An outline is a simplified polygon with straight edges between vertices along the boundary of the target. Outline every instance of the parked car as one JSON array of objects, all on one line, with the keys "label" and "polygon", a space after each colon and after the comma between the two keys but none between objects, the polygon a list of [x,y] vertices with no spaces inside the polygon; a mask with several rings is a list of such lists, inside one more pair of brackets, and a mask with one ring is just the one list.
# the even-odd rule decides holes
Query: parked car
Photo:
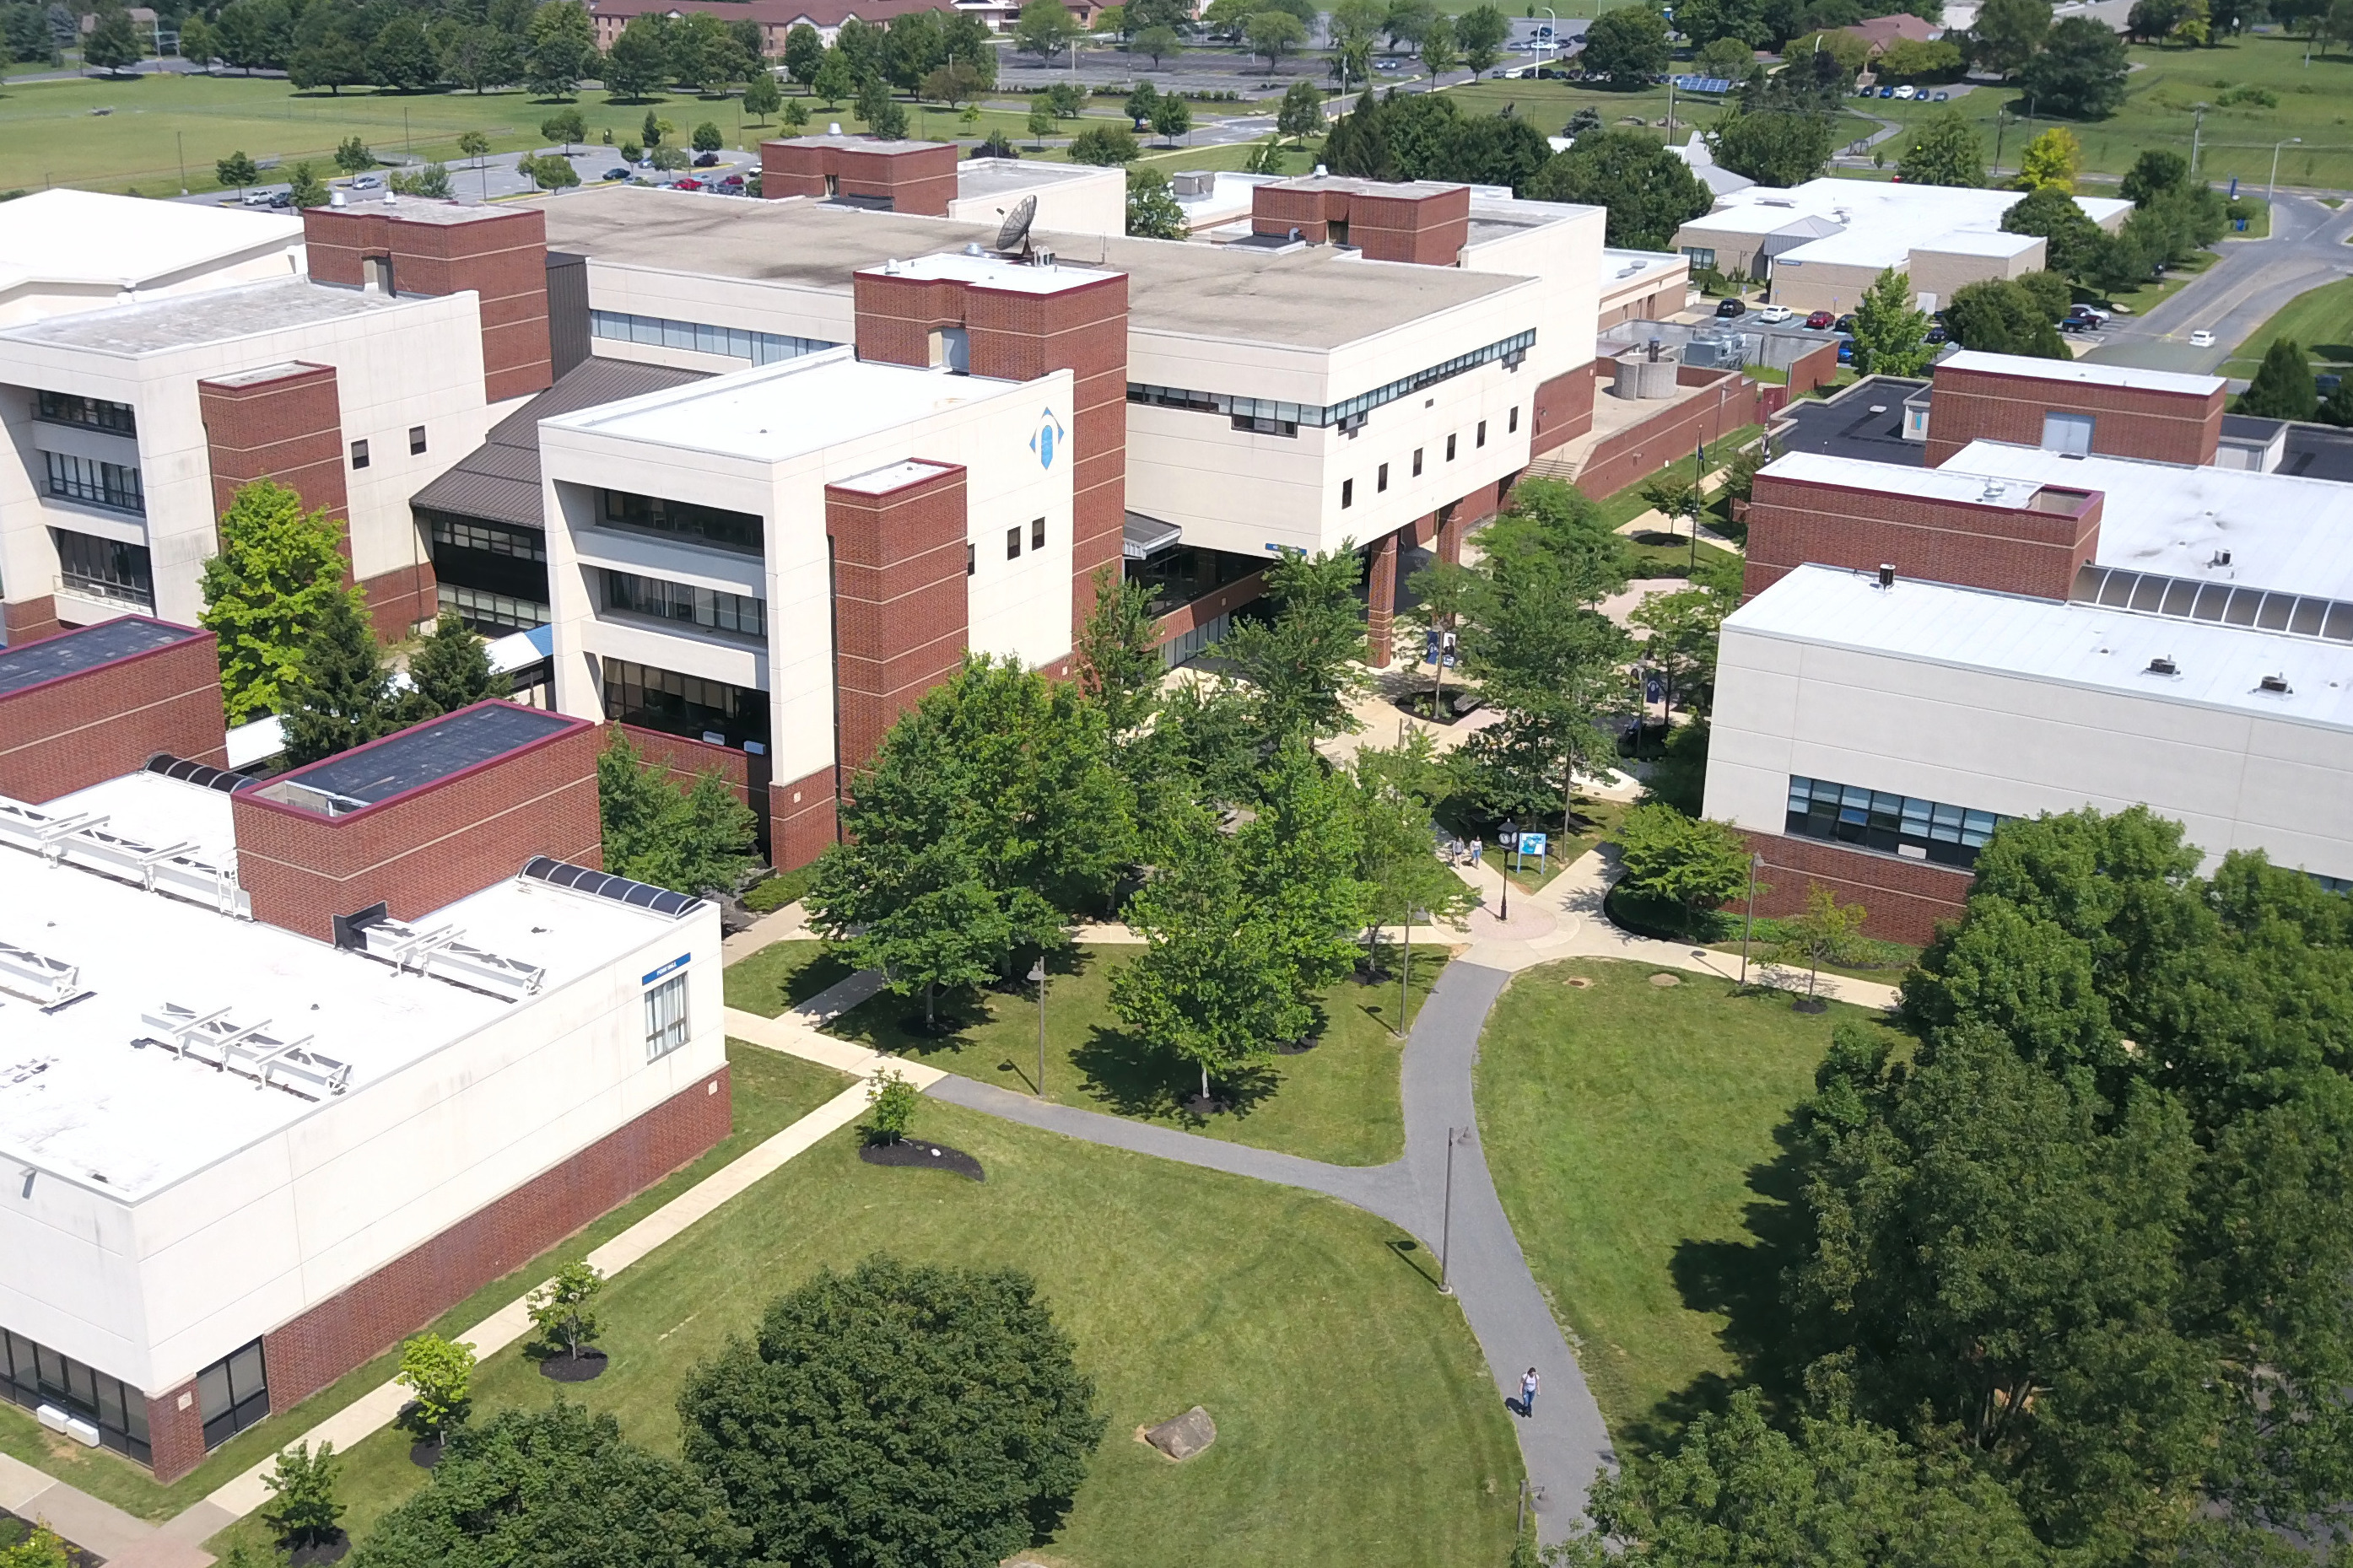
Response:
[{"label": "parked car", "polygon": [[1809,331],[1825,331],[1832,328],[1834,321],[1832,312],[1823,310],[1818,310],[1809,313],[1804,324]]},{"label": "parked car", "polygon": [[1841,339],[1839,342],[1837,357],[1839,364],[1852,364],[1854,360],[1854,344],[1852,339]]},{"label": "parked car", "polygon": [[1757,312],[1757,319],[1762,324],[1780,324],[1792,319],[1794,312],[1788,307],[1778,305],[1767,305]]},{"label": "parked car", "polygon": [[1736,297],[1724,299],[1719,304],[1715,312],[1718,318],[1726,319],[1736,318],[1746,314],[1747,310],[1746,303]]},{"label": "parked car", "polygon": [[2077,303],[2070,307],[2069,319],[2082,324],[2084,330],[2096,330],[2105,325],[2109,319],[2109,313],[2086,303]]},{"label": "parked car", "polygon": [[671,188],[676,190],[690,191],[698,191],[705,188],[704,183],[690,176],[681,178],[672,183]]},{"label": "parked car", "polygon": [[626,181],[631,177],[631,170],[626,166],[616,166],[604,172],[602,178],[608,181]]},{"label": "parked car", "polygon": [[2192,347],[2202,348],[2212,347],[2215,342],[2214,332],[2207,329],[2196,329],[2189,335],[2189,342]]},{"label": "parked car", "polygon": [[265,206],[270,205],[271,193],[264,189],[248,187],[242,192],[239,200],[240,205],[248,206]]},{"label": "parked car", "polygon": [[1851,334],[1854,326],[1854,316],[1851,313],[1840,314],[1831,324],[1831,330],[1841,334]]},{"label": "parked car", "polygon": [[1932,96],[1932,101],[1938,102],[1945,102],[1949,100],[1950,95],[1948,91],[1943,90],[1937,90]]},{"label": "parked car", "polygon": [[1903,100],[1914,99],[1916,95],[1916,90],[1913,86],[1906,84],[1897,88],[1894,95],[1896,100]]},{"label": "parked car", "polygon": [[1890,85],[1881,87],[1878,91],[1878,97],[1883,100],[1893,99],[1895,95],[1895,88]]},{"label": "parked car", "polygon": [[692,167],[704,168],[715,166],[720,161],[717,152],[707,151],[697,155],[692,161]]},{"label": "parked car", "polygon": [[1377,63],[1375,68],[1380,73],[1393,73],[1400,68],[1397,60],[1384,59]]},{"label": "parked car", "polygon": [[290,209],[292,205],[290,190],[274,192],[269,196],[267,205],[273,209]]},{"label": "parked car", "polygon": [[1949,336],[1947,329],[1941,322],[1930,325],[1926,334],[1925,341],[1931,345],[1940,345],[1949,341]]}]

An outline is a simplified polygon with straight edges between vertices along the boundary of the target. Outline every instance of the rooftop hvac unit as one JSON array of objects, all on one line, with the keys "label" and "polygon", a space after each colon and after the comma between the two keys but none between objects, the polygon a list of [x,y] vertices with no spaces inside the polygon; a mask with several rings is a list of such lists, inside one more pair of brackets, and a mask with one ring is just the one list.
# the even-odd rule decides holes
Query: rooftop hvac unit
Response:
[{"label": "rooftop hvac unit", "polygon": [[206,1012],[167,1001],[156,1011],[142,1013],[142,1022],[162,1033],[153,1042],[181,1058],[248,1078],[312,1101],[330,1094],[341,1094],[348,1088],[352,1064],[312,1050],[309,1035],[289,1041],[266,1034],[269,1017],[247,1026],[230,1017],[227,1006]]},{"label": "rooftop hvac unit", "polygon": [[78,984],[78,966],[0,940],[0,989],[27,999],[46,1011],[60,1007],[90,993]]},{"label": "rooftop hvac unit", "polygon": [[412,969],[513,1001],[536,993],[545,979],[545,968],[510,959],[461,942],[459,928],[446,925],[425,931],[389,918],[378,917],[361,927],[362,950],[400,970]]}]

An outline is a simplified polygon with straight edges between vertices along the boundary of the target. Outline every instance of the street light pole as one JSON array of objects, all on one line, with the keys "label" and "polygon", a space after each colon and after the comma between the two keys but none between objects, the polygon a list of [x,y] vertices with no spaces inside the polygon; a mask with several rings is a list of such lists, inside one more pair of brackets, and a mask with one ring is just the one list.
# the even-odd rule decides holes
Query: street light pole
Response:
[{"label": "street light pole", "polygon": [[1453,1294],[1449,1278],[1449,1258],[1451,1245],[1451,1196],[1453,1152],[1458,1141],[1458,1130],[1450,1124],[1447,1134],[1447,1154],[1441,1227],[1440,1272],[1440,1292],[1446,1295]]},{"label": "street light pole", "polygon": [[2275,142],[2270,177],[2267,186],[2267,205],[2275,201],[2276,172],[2281,148],[2287,144],[2301,144],[2302,137],[2292,137],[2279,142]]},{"label": "street light pole", "polygon": [[1047,974],[1042,953],[1027,976],[1039,987],[1039,1047],[1036,1089],[1038,1096],[1042,1100],[1045,1096],[1043,1079],[1046,1040],[1046,1004]]},{"label": "street light pole", "polygon": [[1754,906],[1757,873],[1762,864],[1761,853],[1752,853],[1749,859],[1746,916],[1745,920],[1739,986],[1745,988],[1754,917]]},{"label": "street light pole", "polygon": [[2197,173],[2202,141],[2202,115],[2210,106],[2202,101],[2193,106],[2193,145],[2189,173],[2193,178]]}]

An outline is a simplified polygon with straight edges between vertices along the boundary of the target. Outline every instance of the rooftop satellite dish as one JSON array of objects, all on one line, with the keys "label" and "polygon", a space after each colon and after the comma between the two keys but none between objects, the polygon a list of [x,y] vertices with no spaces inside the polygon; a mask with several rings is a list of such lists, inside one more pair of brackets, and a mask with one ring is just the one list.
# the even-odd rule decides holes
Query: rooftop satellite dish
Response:
[{"label": "rooftop satellite dish", "polygon": [[1031,194],[1021,198],[1001,226],[995,247],[1004,253],[1027,252],[1029,235],[1037,206],[1037,197]]}]

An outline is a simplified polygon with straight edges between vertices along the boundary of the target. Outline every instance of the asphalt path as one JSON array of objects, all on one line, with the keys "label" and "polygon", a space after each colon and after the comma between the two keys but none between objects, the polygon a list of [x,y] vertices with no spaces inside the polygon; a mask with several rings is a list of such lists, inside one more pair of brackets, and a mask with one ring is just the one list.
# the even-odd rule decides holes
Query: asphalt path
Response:
[{"label": "asphalt path", "polygon": [[[2332,210],[2312,196],[2282,192],[2272,206],[2272,235],[2261,240],[2224,240],[2219,260],[2144,316],[2114,319],[2100,346],[2084,357],[2091,362],[2179,372],[2214,374],[2273,314],[2301,294],[2353,273],[2353,209]],[[2211,331],[2215,342],[2202,349],[2189,344],[2191,331]]]}]

